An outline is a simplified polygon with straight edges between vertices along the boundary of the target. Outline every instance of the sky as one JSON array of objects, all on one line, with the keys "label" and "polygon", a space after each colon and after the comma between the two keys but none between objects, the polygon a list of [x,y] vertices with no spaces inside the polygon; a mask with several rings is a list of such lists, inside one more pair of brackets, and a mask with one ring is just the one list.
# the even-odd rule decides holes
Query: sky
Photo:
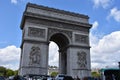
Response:
[{"label": "sky", "polygon": [[[20,52],[20,47],[22,39],[22,35],[20,27],[21,19],[27,3],[30,2],[36,4],[50,7],[62,10],[64,10],[81,14],[87,15],[90,17],[89,22],[91,25],[92,23],[92,27],[90,30],[90,42],[91,50],[90,48],[91,60],[91,68],[118,68],[118,63],[120,60],[120,15],[120,0],[0,0],[0,66],[5,66],[3,67],[9,68],[15,70],[19,68],[20,56],[21,50]],[[58,48],[55,43],[51,42],[49,46],[50,53],[49,60],[49,64],[52,65],[58,65]]]}]

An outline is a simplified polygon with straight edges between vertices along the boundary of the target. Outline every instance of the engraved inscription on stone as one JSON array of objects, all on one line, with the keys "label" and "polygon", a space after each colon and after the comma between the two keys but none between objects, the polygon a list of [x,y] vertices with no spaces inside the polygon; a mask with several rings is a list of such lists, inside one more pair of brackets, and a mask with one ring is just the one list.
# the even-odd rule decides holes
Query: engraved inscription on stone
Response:
[{"label": "engraved inscription on stone", "polygon": [[86,68],[87,61],[86,60],[86,53],[84,52],[79,52],[77,53],[78,59],[78,61],[77,62],[80,68]]},{"label": "engraved inscription on stone", "polygon": [[28,36],[35,37],[45,38],[45,29],[35,28],[29,27],[28,32]]},{"label": "engraved inscription on stone", "polygon": [[38,47],[33,46],[31,49],[31,51],[29,55],[29,60],[30,58],[29,65],[37,64],[40,64],[40,48]]},{"label": "engraved inscription on stone", "polygon": [[84,35],[75,34],[75,42],[77,42],[87,44],[88,42],[88,36]]}]

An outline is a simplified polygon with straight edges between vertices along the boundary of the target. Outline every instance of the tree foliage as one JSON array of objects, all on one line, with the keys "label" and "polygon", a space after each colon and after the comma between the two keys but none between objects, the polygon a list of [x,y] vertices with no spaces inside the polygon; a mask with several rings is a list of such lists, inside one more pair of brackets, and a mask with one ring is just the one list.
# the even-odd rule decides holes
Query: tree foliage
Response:
[{"label": "tree foliage", "polygon": [[96,72],[92,72],[91,75],[92,73],[92,77],[100,77],[100,73]]},{"label": "tree foliage", "polygon": [[15,70],[15,71],[11,69],[8,69],[2,66],[0,66],[0,76],[4,76],[7,77],[11,76],[16,75],[18,74],[18,70]]},{"label": "tree foliage", "polygon": [[52,72],[50,75],[54,77],[57,76],[58,72]]},{"label": "tree foliage", "polygon": [[6,76],[10,76],[14,75],[14,71],[10,69],[7,69],[6,72]]},{"label": "tree foliage", "polygon": [[1,66],[0,67],[0,76],[5,76],[6,74],[6,68]]}]

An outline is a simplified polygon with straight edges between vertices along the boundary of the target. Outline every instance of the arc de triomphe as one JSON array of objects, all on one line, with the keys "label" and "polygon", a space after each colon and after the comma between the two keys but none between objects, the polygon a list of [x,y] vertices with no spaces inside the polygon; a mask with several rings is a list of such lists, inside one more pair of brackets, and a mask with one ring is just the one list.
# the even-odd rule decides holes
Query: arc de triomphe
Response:
[{"label": "arc de triomphe", "polygon": [[21,24],[20,26],[22,30],[22,37],[21,52],[21,56],[19,73],[20,75],[31,74],[47,74],[48,68],[48,53],[49,43],[50,41],[54,41],[59,47],[59,73],[64,74],[70,75],[74,77],[75,76],[83,77],[92,75],[91,74],[90,59],[90,54],[89,35],[89,30],[91,27],[91,23],[90,25],[88,21],[89,17],[88,16],[71,12],[55,9],[38,5],[30,3],[28,3],[25,10],[23,15]]}]

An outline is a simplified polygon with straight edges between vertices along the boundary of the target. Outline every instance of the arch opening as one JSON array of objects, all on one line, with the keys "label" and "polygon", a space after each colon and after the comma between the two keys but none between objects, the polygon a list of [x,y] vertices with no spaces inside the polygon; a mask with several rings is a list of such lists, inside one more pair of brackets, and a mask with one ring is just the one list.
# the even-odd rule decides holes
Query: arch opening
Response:
[{"label": "arch opening", "polygon": [[58,60],[58,56],[59,58],[58,52],[59,48],[57,44],[55,42],[51,41],[50,40],[49,47],[49,66],[57,66],[58,68],[58,62],[57,64]]},{"label": "arch opening", "polygon": [[56,43],[59,47],[61,49],[67,47],[67,46],[69,43],[69,42],[68,38],[64,35],[60,33],[58,33],[53,35],[52,35],[50,39],[50,41],[52,41]]},{"label": "arch opening", "polygon": [[[52,35],[50,38],[49,51],[49,59],[50,59],[51,53],[50,46],[52,47],[52,46],[56,47],[55,46],[57,47],[53,49],[56,50],[51,52],[55,52],[51,54],[53,55],[54,55],[54,57],[58,56],[58,60],[57,58],[56,60],[57,63],[58,61],[58,73],[62,74],[66,74],[67,72],[67,47],[69,43],[69,42],[68,38],[64,35],[60,33],[59,33]],[[50,62],[49,63],[49,65],[51,65]],[[48,61],[53,61],[51,60],[50,60]],[[54,59],[56,58],[51,58]],[[59,54],[56,54],[57,53]]]}]

